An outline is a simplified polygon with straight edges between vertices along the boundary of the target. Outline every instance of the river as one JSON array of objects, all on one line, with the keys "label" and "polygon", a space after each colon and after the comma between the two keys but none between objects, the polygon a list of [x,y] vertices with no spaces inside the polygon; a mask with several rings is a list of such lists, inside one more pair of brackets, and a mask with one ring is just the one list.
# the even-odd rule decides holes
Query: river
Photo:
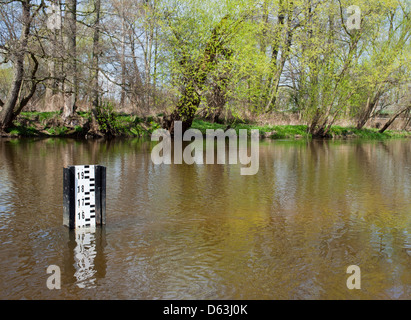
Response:
[{"label": "river", "polygon": [[[263,140],[259,146],[259,170],[256,175],[244,176],[239,173],[242,165],[192,164],[154,165],[150,157],[153,143],[141,140],[79,141],[67,139],[1,139],[0,147],[0,299],[407,299],[411,298],[411,140],[370,141],[295,141]],[[70,230],[63,225],[63,167],[82,164],[99,164],[107,167],[107,210],[106,225],[93,231]],[[46,284],[49,276],[47,269],[52,264],[61,269],[61,289],[50,290]],[[347,267],[357,265],[361,271],[361,289],[349,289]]]}]

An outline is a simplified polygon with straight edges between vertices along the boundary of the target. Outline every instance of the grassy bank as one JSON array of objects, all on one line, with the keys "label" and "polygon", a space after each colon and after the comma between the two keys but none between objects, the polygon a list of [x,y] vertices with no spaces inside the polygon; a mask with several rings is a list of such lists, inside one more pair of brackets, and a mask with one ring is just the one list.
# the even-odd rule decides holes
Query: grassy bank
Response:
[{"label": "grassy bank", "polygon": [[[61,116],[61,112],[22,112],[13,123],[13,127],[6,130],[10,137],[65,137],[82,138],[86,137],[90,125],[91,115],[89,112],[78,112],[68,125],[62,123]],[[125,114],[116,114],[109,123],[105,123],[104,126],[109,126],[117,137],[141,137],[148,136],[154,130],[160,127],[157,121],[152,117],[143,118]]]},{"label": "grassy bank", "polygon": [[[60,112],[22,112],[14,122],[14,126],[8,130],[9,137],[68,137],[83,138],[86,136],[90,119],[90,113],[84,112],[78,112],[70,127],[62,124]],[[307,125],[269,125],[259,126],[255,124],[247,123],[220,124],[216,123],[211,123],[201,119],[195,119],[191,127],[197,129],[205,134],[207,129],[219,129],[226,130],[230,128],[237,130],[242,129],[248,130],[257,129],[260,131],[260,137],[270,139],[311,139],[311,137],[307,132]],[[123,114],[117,114],[111,120],[110,125],[118,137],[149,137],[153,130],[161,127],[160,121],[160,117],[149,117],[143,118],[131,115]],[[397,138],[406,138],[411,137],[411,132],[404,131],[388,130],[383,133],[379,133],[378,129],[370,128],[364,128],[359,130],[354,127],[349,127],[333,126],[330,131],[330,134],[333,139],[348,139],[352,138],[371,139],[377,139],[379,140]]]},{"label": "grassy bank", "polygon": [[[276,139],[311,139],[311,135],[307,133],[307,125],[270,125],[260,126],[253,124],[246,124],[242,123],[238,124],[227,125],[211,123],[203,120],[198,119],[193,122],[192,127],[199,130],[203,133],[205,133],[207,129],[227,129],[228,127],[234,129],[238,132],[239,129],[246,129],[250,131],[252,129],[259,129],[261,138]],[[330,133],[332,139],[348,139],[352,138],[371,139],[380,139],[405,138],[411,138],[411,132],[406,131],[388,130],[381,134],[376,128],[367,128],[359,129],[352,127],[332,126]]]}]

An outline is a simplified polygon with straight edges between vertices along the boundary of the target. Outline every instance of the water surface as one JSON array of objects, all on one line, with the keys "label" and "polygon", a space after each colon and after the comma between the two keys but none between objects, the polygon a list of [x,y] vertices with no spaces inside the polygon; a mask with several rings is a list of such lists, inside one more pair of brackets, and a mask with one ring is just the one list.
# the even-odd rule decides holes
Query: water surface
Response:
[{"label": "water surface", "polygon": [[[151,143],[137,140],[103,142],[50,139],[46,140],[12,140],[2,139],[0,146],[0,299],[340,299],[411,299],[411,144],[410,140],[374,141],[265,141],[260,143],[260,169],[255,176],[240,176],[240,165],[154,165],[150,158]],[[62,191],[63,166],[98,163],[107,167],[107,225],[92,232],[69,230],[63,226]],[[46,285],[48,265],[58,265],[61,269],[61,290],[49,290]],[[361,290],[349,290],[346,285],[348,265],[358,265],[361,269]]]}]

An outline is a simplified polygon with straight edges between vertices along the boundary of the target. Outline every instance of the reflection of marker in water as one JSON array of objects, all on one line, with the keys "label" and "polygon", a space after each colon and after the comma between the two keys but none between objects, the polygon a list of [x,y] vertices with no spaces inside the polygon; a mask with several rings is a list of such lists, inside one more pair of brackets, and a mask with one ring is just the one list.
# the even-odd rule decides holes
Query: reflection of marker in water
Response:
[{"label": "reflection of marker in water", "polygon": [[75,256],[74,254],[76,271],[74,275],[77,280],[77,286],[81,288],[94,288],[96,279],[95,277],[96,271],[94,267],[94,260],[97,254],[96,247],[95,228],[76,228],[75,233],[75,237],[77,246],[74,250]]},{"label": "reflection of marker in water", "polygon": [[63,224],[73,229],[78,228],[91,228],[96,226],[105,224],[106,172],[106,168],[98,165],[83,165],[79,166],[70,166],[63,169]]}]

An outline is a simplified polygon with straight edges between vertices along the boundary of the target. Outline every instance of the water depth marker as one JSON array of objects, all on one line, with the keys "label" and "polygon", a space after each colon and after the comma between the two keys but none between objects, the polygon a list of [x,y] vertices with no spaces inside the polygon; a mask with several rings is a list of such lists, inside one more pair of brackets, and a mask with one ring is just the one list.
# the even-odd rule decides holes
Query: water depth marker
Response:
[{"label": "water depth marker", "polygon": [[79,165],[75,166],[69,166],[63,169],[63,224],[71,229],[84,228],[93,228],[99,225],[105,225],[106,207],[106,167],[98,165]]}]

